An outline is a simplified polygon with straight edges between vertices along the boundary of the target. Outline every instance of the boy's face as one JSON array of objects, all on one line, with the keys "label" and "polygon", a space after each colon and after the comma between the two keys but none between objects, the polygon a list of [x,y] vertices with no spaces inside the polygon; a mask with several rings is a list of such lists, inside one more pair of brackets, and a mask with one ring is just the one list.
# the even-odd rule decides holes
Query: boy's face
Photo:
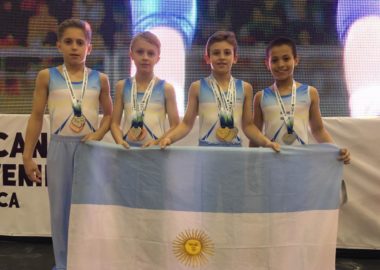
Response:
[{"label": "boy's face", "polygon": [[293,76],[294,69],[298,64],[298,58],[294,57],[292,50],[290,46],[283,44],[285,45],[275,46],[270,49],[268,57],[266,60],[266,65],[268,69],[276,80],[285,80]]},{"label": "boy's face", "polygon": [[217,42],[212,44],[210,47],[209,51],[209,55],[206,55],[205,58],[207,64],[210,64],[213,71],[219,73],[228,73],[232,70],[232,65],[236,63],[237,61],[237,57],[234,53],[234,47],[226,41],[220,41],[222,42]]},{"label": "boy's face", "polygon": [[137,71],[138,72],[149,73],[153,73],[155,64],[159,61],[160,57],[159,56],[159,52],[158,48],[154,45],[148,42],[142,38],[138,38],[135,42],[130,52],[130,56],[133,61],[134,61]]},{"label": "boy's face", "polygon": [[59,51],[63,54],[64,62],[67,64],[76,65],[85,63],[87,55],[90,54],[92,48],[91,44],[87,41],[84,33],[82,29],[73,27],[71,28],[67,28],[64,32],[61,39],[57,43],[57,47]]}]

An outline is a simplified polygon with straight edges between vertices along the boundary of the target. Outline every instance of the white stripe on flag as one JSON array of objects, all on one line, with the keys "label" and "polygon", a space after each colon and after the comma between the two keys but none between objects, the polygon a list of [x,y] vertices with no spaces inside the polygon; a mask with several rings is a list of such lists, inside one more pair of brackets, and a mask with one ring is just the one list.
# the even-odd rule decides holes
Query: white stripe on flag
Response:
[{"label": "white stripe on flag", "polygon": [[[102,205],[74,205],[71,210],[72,216],[70,235],[69,258],[68,263],[69,269],[82,270],[114,270],[137,269],[142,270],[179,269],[191,269],[200,264],[196,269],[255,269],[287,270],[291,269],[324,270],[333,270],[335,261],[336,233],[338,214],[338,210],[320,210],[286,213],[271,213],[267,214],[259,213],[237,214],[190,212],[157,210],[133,209],[125,207]],[[204,243],[202,248],[212,250],[211,254],[205,254],[203,258],[201,252],[191,257],[184,249],[185,239],[181,238],[181,233],[189,231],[189,238],[194,238]],[[179,247],[183,250],[181,260],[172,250]],[[205,232],[204,236],[197,236],[197,232]],[[174,240],[181,240],[177,244]]]}]

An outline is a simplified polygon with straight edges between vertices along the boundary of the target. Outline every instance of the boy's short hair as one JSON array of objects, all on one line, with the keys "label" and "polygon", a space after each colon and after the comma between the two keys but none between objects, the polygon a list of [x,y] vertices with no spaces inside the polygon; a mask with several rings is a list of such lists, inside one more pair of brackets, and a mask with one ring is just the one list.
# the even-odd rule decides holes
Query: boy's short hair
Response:
[{"label": "boy's short hair", "polygon": [[85,36],[87,42],[89,43],[91,42],[92,34],[92,30],[90,24],[86,21],[78,19],[76,19],[70,18],[72,19],[67,19],[61,23],[58,27],[58,40],[60,40],[63,36],[64,33],[66,29],[71,28],[77,28],[82,30]]},{"label": "boy's short hair", "polygon": [[142,39],[149,43],[153,45],[158,48],[158,52],[160,55],[161,43],[159,39],[156,35],[149,31],[145,31],[137,34],[132,38],[130,45],[130,51],[132,51],[133,47],[135,44],[137,40]]},{"label": "boy's short hair", "polygon": [[214,43],[219,42],[225,41],[231,45],[233,46],[234,56],[236,56],[237,52],[238,45],[236,37],[234,33],[230,31],[217,31],[209,37],[207,42],[206,45],[206,49],[205,54],[208,56],[210,56],[210,48]]},{"label": "boy's short hair", "polygon": [[268,59],[270,51],[273,47],[281,46],[283,45],[287,45],[291,48],[293,55],[296,59],[297,55],[296,43],[293,40],[287,37],[279,37],[270,41],[270,42],[266,48],[266,59]]}]

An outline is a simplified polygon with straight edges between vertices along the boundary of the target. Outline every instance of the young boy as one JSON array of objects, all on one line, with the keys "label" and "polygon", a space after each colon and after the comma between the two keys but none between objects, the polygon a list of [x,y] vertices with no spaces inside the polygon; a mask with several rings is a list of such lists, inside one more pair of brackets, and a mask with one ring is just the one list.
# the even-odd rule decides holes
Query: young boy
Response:
[{"label": "young boy", "polygon": [[[136,73],[134,77],[118,81],[116,85],[116,95],[114,111],[112,117],[111,129],[115,142],[127,148],[130,146],[141,146],[152,141],[159,139],[165,132],[165,122],[167,113],[171,129],[178,125],[179,119],[174,89],[172,85],[164,81],[157,78],[154,73],[154,68],[160,58],[160,49],[161,45],[159,39],[153,33],[146,31],[138,34],[132,39],[130,47],[130,56],[136,67]],[[124,109],[124,125],[123,130],[119,127]]]},{"label": "young boy", "polygon": [[[280,144],[293,145],[308,144],[308,131],[309,125],[314,138],[320,143],[333,143],[333,139],[324,127],[321,116],[319,105],[319,96],[317,91],[314,87],[294,81],[293,72],[299,61],[297,56],[296,45],[291,39],[283,37],[272,40],[266,49],[266,65],[272,74],[275,81],[273,85],[257,93],[254,98],[254,123],[262,131],[264,127],[264,134],[272,141]],[[348,164],[350,160],[350,152],[346,149],[341,149],[339,159]],[[258,146],[255,142],[251,141],[249,146]]]},{"label": "young boy", "polygon": [[[56,265],[55,269],[66,269],[68,230],[73,172],[73,161],[75,150],[81,141],[102,139],[109,128],[111,119],[112,107],[108,77],[104,74],[86,67],[85,63],[87,55],[91,53],[91,27],[87,22],[74,19],[69,19],[59,24],[57,47],[63,56],[63,64],[59,66],[40,71],[36,79],[32,112],[27,127],[23,159],[26,172],[30,180],[37,182],[41,182],[41,173],[32,159],[32,154],[41,131],[45,107],[48,103],[51,133],[47,161],[48,191],[49,195],[53,244]],[[102,108],[104,115],[98,129],[98,122],[99,102]]]},{"label": "young boy", "polygon": [[196,116],[199,115],[199,146],[241,146],[242,141],[241,137],[243,131],[247,137],[255,142],[258,146],[270,147],[279,152],[279,145],[268,140],[253,124],[251,116],[252,94],[252,87],[249,83],[233,78],[231,74],[232,67],[237,61],[237,42],[234,33],[225,31],[218,31],[211,36],[206,44],[205,59],[207,63],[211,66],[211,74],[208,78],[204,78],[191,84],[189,91],[188,106],[182,122],[173,130],[167,133],[159,143],[162,148],[179,140],[189,133],[194,123]]}]

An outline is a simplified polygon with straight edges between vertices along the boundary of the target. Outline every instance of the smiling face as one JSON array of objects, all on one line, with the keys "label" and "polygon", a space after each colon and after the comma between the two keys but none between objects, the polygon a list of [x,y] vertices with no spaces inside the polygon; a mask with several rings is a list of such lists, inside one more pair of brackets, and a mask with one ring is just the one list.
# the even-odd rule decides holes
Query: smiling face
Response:
[{"label": "smiling face", "polygon": [[289,45],[283,44],[284,45],[274,46],[269,50],[268,55],[266,61],[266,65],[268,69],[272,74],[275,80],[280,81],[291,79],[293,79],[293,75],[294,69],[298,64],[298,58],[294,56],[292,49]]},{"label": "smiling face", "polygon": [[200,241],[196,239],[190,239],[186,241],[185,246],[184,246],[187,253],[187,254],[192,255],[198,255],[202,250],[202,245]]},{"label": "smiling face", "polygon": [[137,38],[139,39],[135,40],[130,52],[130,56],[133,61],[134,61],[137,71],[137,72],[146,73],[153,73],[153,70],[155,65],[159,60],[159,50],[157,46],[149,42],[142,38]]},{"label": "smiling face", "polygon": [[80,65],[85,63],[87,55],[90,53],[92,48],[90,42],[86,38],[85,34],[82,29],[74,27],[70,27],[63,32],[62,37],[58,40],[57,45],[58,49],[63,55],[64,63],[70,65]]},{"label": "smiling face", "polygon": [[234,52],[234,46],[226,41],[219,41],[221,42],[216,42],[211,45],[209,49],[209,55],[206,55],[205,57],[207,64],[210,64],[213,71],[214,72],[220,74],[228,73],[232,70],[232,65],[236,63],[237,61],[237,57]]}]

